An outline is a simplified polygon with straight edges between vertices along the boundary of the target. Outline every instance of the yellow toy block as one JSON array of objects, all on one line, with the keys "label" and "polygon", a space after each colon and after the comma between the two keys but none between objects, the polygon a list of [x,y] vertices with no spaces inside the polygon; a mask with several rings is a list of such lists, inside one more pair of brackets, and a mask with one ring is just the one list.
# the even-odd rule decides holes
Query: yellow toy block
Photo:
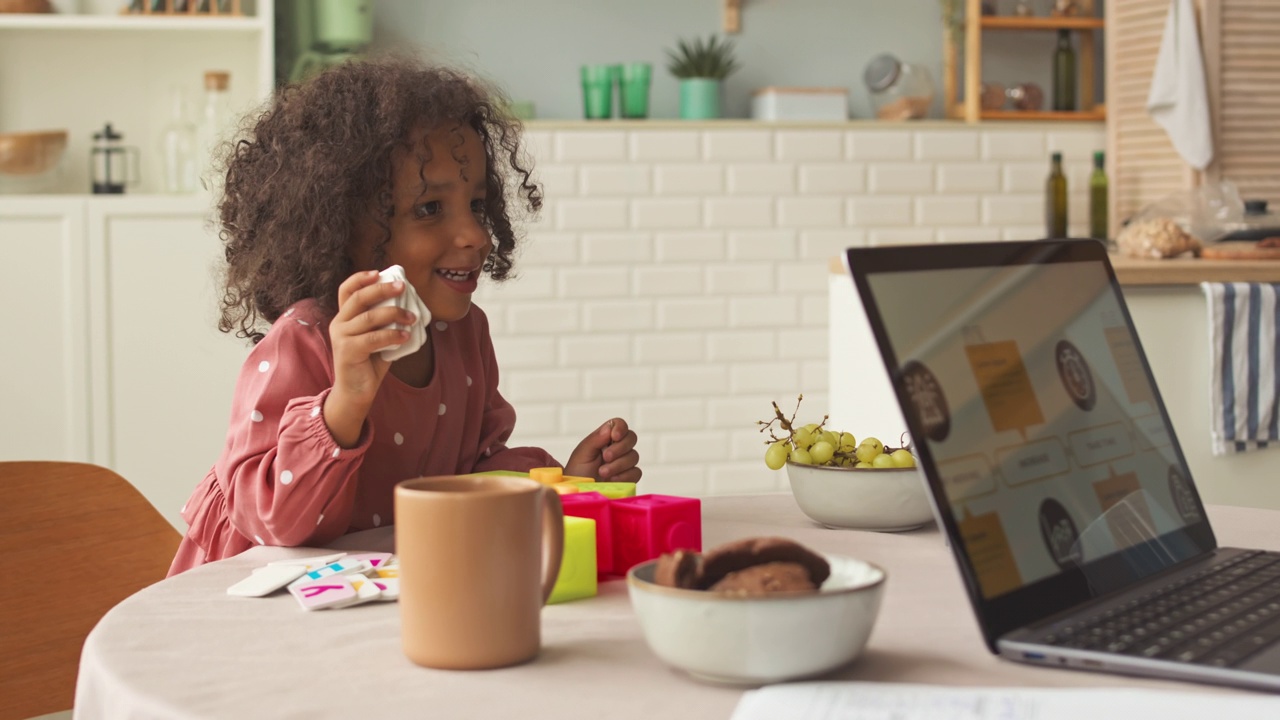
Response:
[{"label": "yellow toy block", "polygon": [[550,485],[557,493],[563,495],[581,492],[581,490],[577,484],[566,482],[561,482]]},{"label": "yellow toy block", "polygon": [[563,477],[563,470],[558,467],[531,468],[527,476],[543,484],[552,485],[562,481]]},{"label": "yellow toy block", "polygon": [[597,592],[596,523],[593,519],[570,516],[564,516],[564,550],[558,576],[548,603],[553,604],[595,596]]},{"label": "yellow toy block", "polygon": [[578,484],[580,491],[600,493],[611,499],[615,499],[627,497],[634,497],[636,494],[636,484],[628,482],[594,482],[589,485],[582,483]]},{"label": "yellow toy block", "polygon": [[585,477],[564,475],[561,482],[580,483],[593,483],[597,481],[593,478]]}]

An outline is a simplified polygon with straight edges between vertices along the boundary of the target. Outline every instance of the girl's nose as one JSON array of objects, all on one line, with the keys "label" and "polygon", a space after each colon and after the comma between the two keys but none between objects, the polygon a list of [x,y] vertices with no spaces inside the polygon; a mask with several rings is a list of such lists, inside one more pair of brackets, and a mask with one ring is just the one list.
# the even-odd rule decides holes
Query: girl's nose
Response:
[{"label": "girl's nose", "polygon": [[488,229],[484,226],[474,214],[468,213],[467,217],[461,221],[455,231],[455,242],[460,247],[470,248],[489,245],[490,241]]}]

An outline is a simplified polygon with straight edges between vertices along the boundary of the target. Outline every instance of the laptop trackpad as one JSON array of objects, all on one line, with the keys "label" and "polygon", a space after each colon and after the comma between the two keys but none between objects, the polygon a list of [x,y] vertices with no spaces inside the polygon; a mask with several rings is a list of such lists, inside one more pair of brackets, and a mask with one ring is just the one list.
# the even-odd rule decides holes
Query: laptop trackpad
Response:
[{"label": "laptop trackpad", "polygon": [[1280,674],[1280,644],[1273,644],[1272,646],[1258,653],[1236,667],[1237,669],[1276,674]]}]

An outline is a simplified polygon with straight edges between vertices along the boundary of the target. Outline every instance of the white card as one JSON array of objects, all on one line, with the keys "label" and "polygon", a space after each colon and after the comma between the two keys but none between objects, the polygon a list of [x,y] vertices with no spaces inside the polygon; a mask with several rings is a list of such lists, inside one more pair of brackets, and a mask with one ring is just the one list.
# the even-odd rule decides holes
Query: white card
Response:
[{"label": "white card", "polygon": [[226,590],[229,595],[244,597],[262,597],[284,587],[300,577],[307,571],[305,567],[300,565],[284,565],[280,566],[268,566],[257,569],[246,578],[234,584]]},{"label": "white card", "polygon": [[285,559],[269,562],[267,566],[292,565],[303,565],[310,569],[315,569],[336,561],[346,556],[345,552],[336,552],[327,555]]},{"label": "white card", "polygon": [[394,601],[398,600],[400,592],[400,578],[376,578],[371,581],[378,584],[380,588],[380,595],[378,599],[381,601]]},{"label": "white card", "polygon": [[373,580],[359,575],[348,575],[344,577],[350,581],[356,592],[356,597],[332,607],[336,608],[343,608],[374,601],[380,598],[382,590]]}]

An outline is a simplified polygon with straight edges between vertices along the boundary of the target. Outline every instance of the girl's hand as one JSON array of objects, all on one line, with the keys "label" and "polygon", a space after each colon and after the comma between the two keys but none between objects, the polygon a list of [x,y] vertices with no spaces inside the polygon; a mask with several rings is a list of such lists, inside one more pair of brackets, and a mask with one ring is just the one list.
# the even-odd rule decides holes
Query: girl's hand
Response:
[{"label": "girl's hand", "polygon": [[409,332],[390,328],[390,324],[412,325],[417,319],[413,313],[393,306],[377,307],[381,302],[404,293],[404,282],[380,283],[378,270],[355,273],[342,283],[338,291],[338,312],[330,324],[329,330],[333,351],[335,378],[333,388],[326,400],[324,411],[326,423],[338,444],[345,447],[354,446],[358,441],[361,429],[378,390],[391,365],[378,354],[381,349],[406,342]]},{"label": "girl's hand", "polygon": [[565,466],[564,474],[582,477],[592,477],[601,481],[618,482],[638,482],[643,472],[638,466],[639,456],[635,448],[637,436],[620,417],[608,421],[581,441],[571,454]]}]

